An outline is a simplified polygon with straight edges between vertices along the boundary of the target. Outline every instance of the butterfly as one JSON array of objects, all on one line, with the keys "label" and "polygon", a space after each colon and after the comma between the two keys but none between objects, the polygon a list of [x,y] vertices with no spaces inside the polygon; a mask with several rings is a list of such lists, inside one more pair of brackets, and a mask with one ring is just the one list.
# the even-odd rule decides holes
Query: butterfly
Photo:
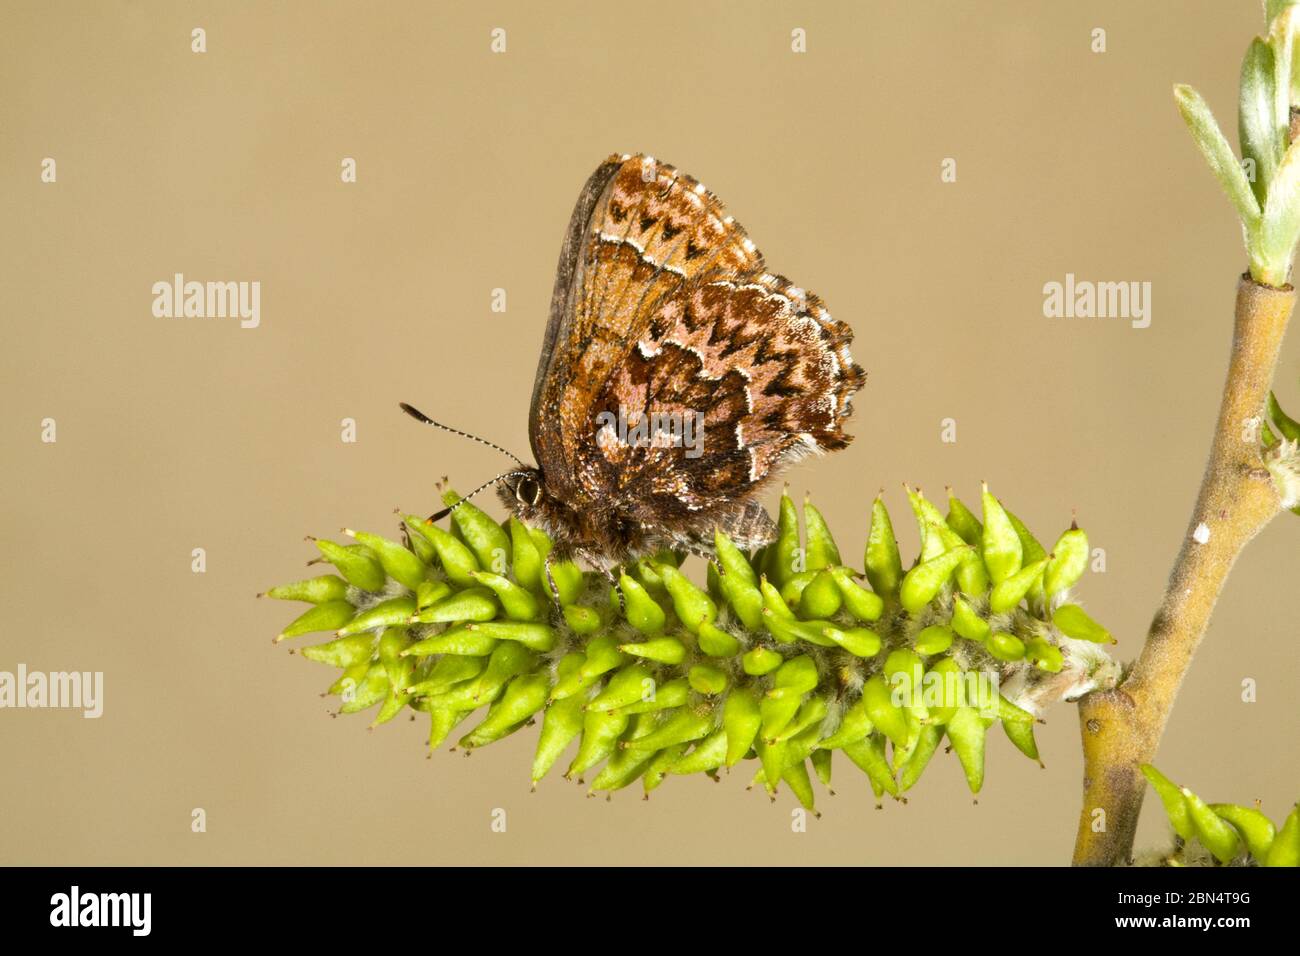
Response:
[{"label": "butterfly", "polygon": [[[850,356],[851,328],[831,316],[817,296],[766,270],[762,254],[714,195],[695,179],[647,155],[613,155],[598,167],[581,190],[563,241],[529,412],[529,439],[537,465],[521,467],[493,479],[503,504],[523,522],[543,528],[555,542],[554,558],[580,557],[604,571],[666,547],[710,555],[715,528],[723,531],[742,549],[758,548],[774,538],[774,524],[755,496],[781,468],[805,455],[843,449],[852,439],[842,428],[866,373]],[[404,404],[403,409],[428,424],[443,426]]]}]

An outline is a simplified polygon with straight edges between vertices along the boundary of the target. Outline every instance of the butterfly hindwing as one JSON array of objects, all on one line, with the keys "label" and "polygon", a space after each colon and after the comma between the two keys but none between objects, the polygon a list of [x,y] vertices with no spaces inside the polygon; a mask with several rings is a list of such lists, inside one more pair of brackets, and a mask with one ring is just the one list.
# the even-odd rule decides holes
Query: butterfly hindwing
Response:
[{"label": "butterfly hindwing", "polygon": [[865,377],[847,350],[851,334],[846,326],[833,320],[815,296],[774,275],[733,279],[711,278],[691,282],[665,302],[606,383],[591,407],[629,421],[667,422],[693,441],[647,447],[614,440],[607,434],[577,445],[578,472],[596,475],[599,485],[645,515],[682,520],[723,507],[756,489],[782,463],[801,454],[839,449],[850,441],[842,428],[851,397]]}]

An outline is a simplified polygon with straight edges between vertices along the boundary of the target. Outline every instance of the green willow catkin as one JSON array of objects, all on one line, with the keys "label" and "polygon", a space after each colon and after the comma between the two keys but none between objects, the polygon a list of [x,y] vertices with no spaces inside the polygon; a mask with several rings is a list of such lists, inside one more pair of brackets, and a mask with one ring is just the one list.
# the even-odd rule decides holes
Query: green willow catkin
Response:
[{"label": "green willow catkin", "polygon": [[1211,865],[1287,867],[1300,867],[1300,804],[1294,806],[1280,829],[1259,809],[1230,804],[1207,804],[1188,788],[1180,787],[1150,764],[1141,764],[1141,770],[1163,804],[1175,836],[1175,845],[1170,851],[1144,854],[1138,861],[1145,865],[1180,866]]},{"label": "green willow catkin", "polygon": [[512,518],[502,526],[467,501],[452,510],[450,530],[404,515],[403,544],[371,533],[344,531],[353,542],[316,541],[321,557],[338,571],[269,590],[268,596],[312,603],[276,640],[330,631],[333,639],[301,649],[302,656],[342,671],[328,692],[342,698],[341,713],[375,710],[372,727],[391,720],[406,708],[428,714],[430,749],[450,739],[469,750],[541,721],[531,776],[535,785],[577,744],[564,776],[589,781],[592,792],[613,791],[640,780],[647,794],[674,775],[717,773],[750,759],[753,783],[774,794],[782,783],[811,810],[814,778],[829,788],[835,751],[864,773],[876,796],[898,798],[916,783],[946,738],[974,794],[983,786],[987,730],[999,722],[1015,748],[1037,761],[1033,724],[1046,705],[1115,683],[1119,669],[1101,647],[1113,638],[1069,597],[1090,558],[1086,534],[1072,526],[1048,550],[985,488],[980,518],[952,495],[946,516],[918,491],[907,490],[922,544],[917,562],[905,570],[889,515],[880,497],[874,503],[862,571],[846,565],[822,516],[810,502],[800,510],[783,495],[775,540],[758,554],[745,554],[720,532],[704,589],[680,569],[682,555],[665,552],[620,568],[615,589],[602,574],[547,559],[552,544],[545,534]]}]

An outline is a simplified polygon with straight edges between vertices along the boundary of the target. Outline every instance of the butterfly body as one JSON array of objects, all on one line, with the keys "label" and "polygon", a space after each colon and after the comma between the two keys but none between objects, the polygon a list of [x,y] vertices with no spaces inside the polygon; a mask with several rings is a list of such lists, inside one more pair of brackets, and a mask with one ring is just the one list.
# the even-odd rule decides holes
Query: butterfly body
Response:
[{"label": "butterfly body", "polygon": [[831,316],[817,297],[766,269],[761,254],[716,198],[694,179],[647,156],[612,156],[593,173],[579,197],[564,241],[530,409],[529,436],[538,467],[515,472],[498,487],[502,501],[522,520],[541,526],[553,537],[557,556],[580,555],[606,568],[664,547],[710,551],[714,529],[719,527],[742,547],[757,547],[771,539],[774,526],[754,496],[780,467],[806,454],[842,449],[852,439],[842,428],[866,375],[849,354],[852,331]]}]

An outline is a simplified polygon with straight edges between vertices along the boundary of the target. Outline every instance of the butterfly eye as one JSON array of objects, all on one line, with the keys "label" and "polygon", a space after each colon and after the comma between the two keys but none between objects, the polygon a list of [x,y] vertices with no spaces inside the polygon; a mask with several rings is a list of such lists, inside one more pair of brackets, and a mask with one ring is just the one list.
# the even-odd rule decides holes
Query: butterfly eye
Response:
[{"label": "butterfly eye", "polygon": [[516,484],[515,493],[517,500],[522,503],[531,506],[537,505],[541,496],[541,489],[538,482],[530,478],[524,477]]}]

